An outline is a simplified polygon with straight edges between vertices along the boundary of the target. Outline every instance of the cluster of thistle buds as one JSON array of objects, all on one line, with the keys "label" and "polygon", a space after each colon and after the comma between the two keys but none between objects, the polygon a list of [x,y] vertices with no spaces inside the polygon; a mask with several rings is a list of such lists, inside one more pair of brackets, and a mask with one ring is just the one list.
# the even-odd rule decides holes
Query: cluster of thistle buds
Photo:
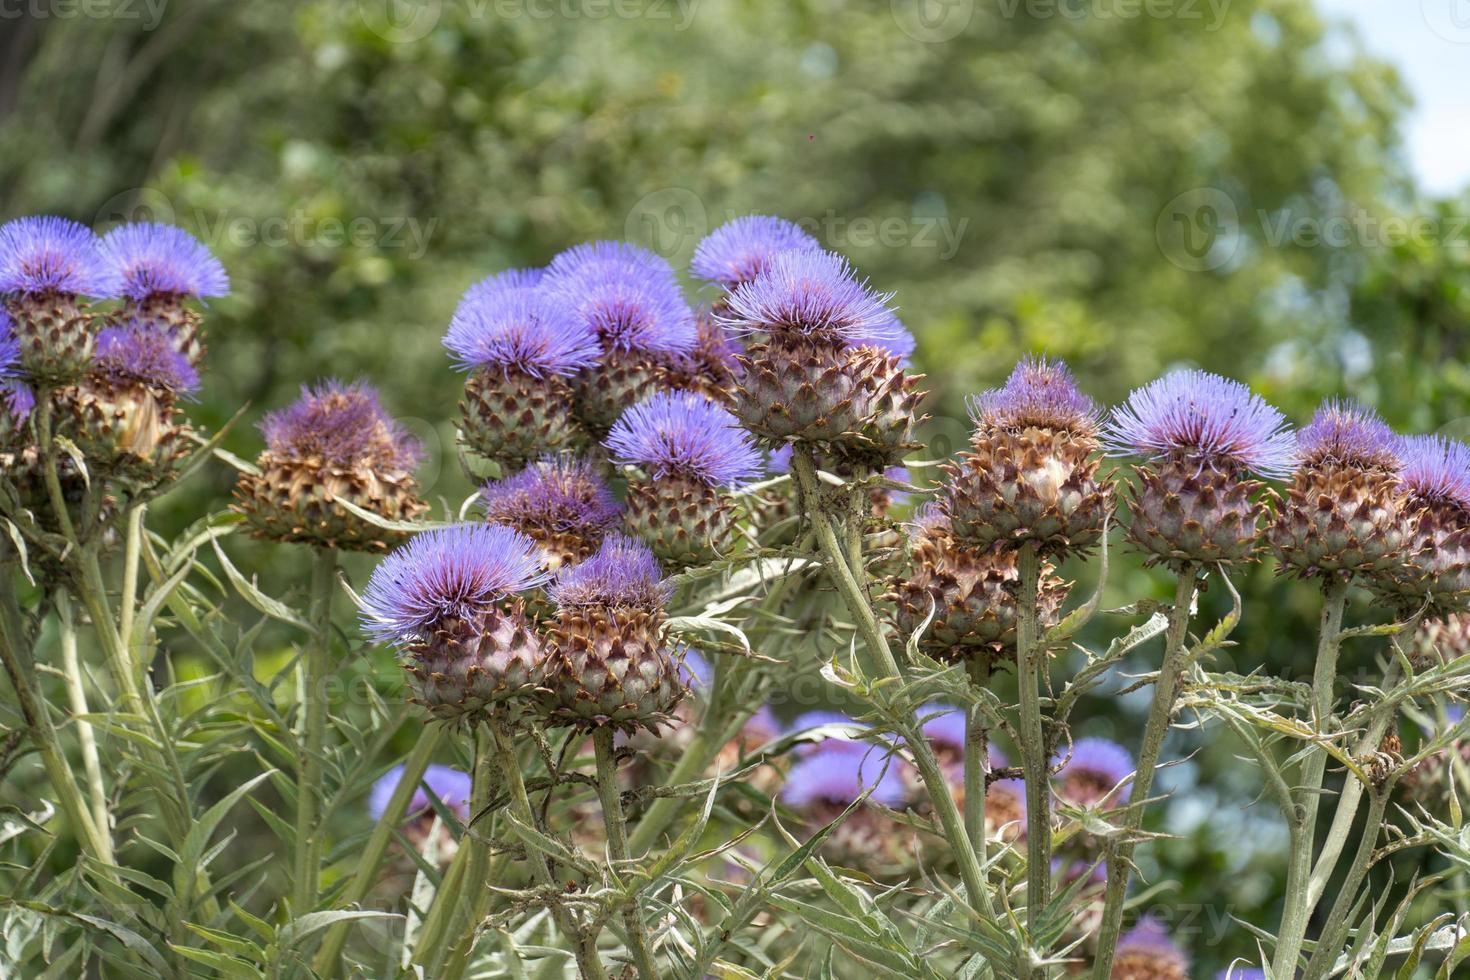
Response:
[{"label": "cluster of thistle buds", "polygon": [[[81,535],[104,530],[118,499],[145,500],[170,483],[200,442],[179,405],[197,390],[204,353],[200,302],[228,294],[229,280],[222,266],[204,245],[177,227],[151,223],[123,224],[100,238],[83,224],[43,215],[13,220],[0,228],[0,454],[13,494],[9,503],[51,530],[70,524]],[[67,514],[57,516],[43,470],[55,467]]]}]

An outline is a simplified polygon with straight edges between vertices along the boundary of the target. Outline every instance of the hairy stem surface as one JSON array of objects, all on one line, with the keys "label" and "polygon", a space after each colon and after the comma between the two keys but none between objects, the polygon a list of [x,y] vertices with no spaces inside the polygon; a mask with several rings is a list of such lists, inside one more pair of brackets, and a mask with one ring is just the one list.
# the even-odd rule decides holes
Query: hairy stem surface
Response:
[{"label": "hairy stem surface", "polygon": [[[987,859],[986,812],[986,782],[989,769],[988,732],[987,722],[978,704],[970,706],[966,713],[964,773],[965,804],[964,819],[971,844],[982,867]],[[990,673],[990,661],[980,655],[968,660],[967,671],[972,685],[982,689],[988,686]]]},{"label": "hairy stem surface", "polygon": [[319,818],[322,793],[322,757],[327,719],[325,683],[331,672],[330,642],[331,632],[331,609],[337,558],[335,548],[315,549],[312,576],[310,618],[314,633],[308,645],[303,676],[302,703],[303,707],[302,756],[298,770],[292,910],[299,916],[313,908],[318,893],[322,834]]},{"label": "hairy stem surface", "polygon": [[1021,730],[1020,742],[1027,800],[1027,925],[1032,931],[1051,896],[1051,841],[1052,831],[1050,778],[1040,701],[1040,676],[1044,668],[1045,653],[1041,648],[1039,632],[1038,590],[1041,564],[1036,544],[1029,541],[1022,545],[1018,556],[1019,590],[1017,613],[1017,669]]},{"label": "hairy stem surface", "polygon": [[[630,860],[625,824],[617,780],[614,735],[612,728],[602,726],[594,729],[593,738],[596,760],[598,793],[602,805],[610,855],[615,863],[627,864]],[[660,975],[653,956],[645,926],[635,897],[624,910],[623,919],[630,950],[642,980],[656,980]]]}]

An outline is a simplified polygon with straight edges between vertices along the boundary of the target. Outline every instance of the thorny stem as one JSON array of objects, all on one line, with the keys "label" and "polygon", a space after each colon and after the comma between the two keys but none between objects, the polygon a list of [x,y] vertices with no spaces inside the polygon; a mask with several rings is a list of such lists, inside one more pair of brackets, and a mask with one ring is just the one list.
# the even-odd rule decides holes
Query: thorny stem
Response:
[{"label": "thorny stem", "polygon": [[1021,729],[1020,741],[1027,799],[1027,929],[1033,931],[1050,897],[1052,819],[1049,770],[1040,704],[1039,678],[1044,668],[1045,653],[1040,644],[1038,602],[1040,560],[1036,543],[1028,540],[1020,549],[1018,558],[1019,590],[1017,613],[1017,668]]},{"label": "thorny stem", "polygon": [[90,796],[93,819],[101,840],[107,847],[107,861],[114,863],[110,834],[111,823],[107,798],[93,726],[84,718],[89,712],[78,655],[76,629],[70,598],[63,589],[58,589],[56,595],[62,664],[71,711],[76,717],[75,724]]},{"label": "thorny stem", "polygon": [[[536,827],[536,820],[520,769],[516,748],[509,732],[501,721],[492,718],[489,725],[495,740],[497,758],[502,770],[512,812],[517,819],[528,827]],[[595,936],[580,928],[560,906],[552,906],[552,912],[561,930],[573,944],[574,957],[584,980],[605,980],[606,975],[598,955]],[[540,851],[527,847],[527,856],[534,878],[539,885],[548,890],[556,889],[556,885],[545,857]]]},{"label": "thorny stem", "polygon": [[[1302,784],[1296,792],[1293,809],[1287,815],[1290,834],[1290,847],[1284,909],[1273,962],[1274,972],[1289,977],[1295,970],[1311,911],[1310,886],[1316,822],[1328,754],[1322,746],[1313,746],[1303,766]],[[1319,641],[1312,688],[1313,729],[1325,734],[1332,712],[1342,623],[1348,588],[1347,582],[1333,579],[1325,586],[1319,633]]]},{"label": "thorny stem", "polygon": [[1320,980],[1328,975],[1341,950],[1349,928],[1349,916],[1357,901],[1360,889],[1367,875],[1388,802],[1388,786],[1372,788],[1366,824],[1346,877],[1338,893],[1304,975],[1304,980]]},{"label": "thorny stem", "polygon": [[[625,865],[630,861],[628,840],[617,780],[614,733],[610,727],[600,726],[594,730],[593,735],[597,774],[597,787],[607,833],[609,852],[614,863]],[[646,929],[641,916],[636,895],[634,895],[624,911],[623,917],[629,948],[642,980],[657,980],[660,974],[651,950]]]},{"label": "thorny stem", "polygon": [[1197,568],[1191,563],[1178,572],[1174,604],[1170,612],[1164,656],[1160,667],[1130,794],[1133,805],[1126,810],[1119,832],[1121,843],[1107,846],[1108,870],[1104,909],[1093,973],[1094,980],[1108,980],[1122,922],[1126,892],[1136,841],[1128,839],[1141,827],[1144,805],[1151,790],[1163,743],[1170,727],[1177,685],[1185,657],[1191,608],[1195,591]]},{"label": "thorny stem", "polygon": [[322,772],[321,765],[327,719],[325,691],[325,682],[331,671],[330,645],[331,631],[331,610],[337,554],[334,548],[315,549],[312,575],[310,617],[313,630],[306,653],[301,695],[303,713],[302,754],[298,771],[292,904],[294,915],[303,915],[314,906],[318,891],[323,829],[319,821]]},{"label": "thorny stem", "polygon": [[[353,872],[352,880],[338,901],[339,907],[350,908],[362,901],[373,886],[395,829],[402,824],[408,809],[445,731],[441,724],[431,722],[422,728],[419,738],[404,764],[402,773],[388,802],[364,848]],[[330,928],[315,960],[316,971],[325,979],[335,975],[350,929],[350,922],[340,922]]]},{"label": "thorny stem", "polygon": [[[805,515],[812,524],[832,578],[858,625],[868,649],[878,661],[886,678],[900,682],[903,676],[863,589],[856,577],[862,570],[849,567],[843,548],[823,507],[814,464],[809,456],[796,452],[791,465],[801,491]],[[929,741],[920,734],[916,718],[910,712],[907,721],[913,737],[906,740],[946,839],[956,857],[970,905],[994,921],[995,912],[982,867],[972,846],[948,783],[935,757]]]},{"label": "thorny stem", "polygon": [[[988,728],[985,717],[978,703],[970,706],[966,714],[964,766],[965,823],[971,844],[982,867],[987,859],[986,812],[986,782],[989,769]],[[984,656],[973,656],[967,663],[968,676],[973,686],[982,689],[988,686],[991,662]]]}]

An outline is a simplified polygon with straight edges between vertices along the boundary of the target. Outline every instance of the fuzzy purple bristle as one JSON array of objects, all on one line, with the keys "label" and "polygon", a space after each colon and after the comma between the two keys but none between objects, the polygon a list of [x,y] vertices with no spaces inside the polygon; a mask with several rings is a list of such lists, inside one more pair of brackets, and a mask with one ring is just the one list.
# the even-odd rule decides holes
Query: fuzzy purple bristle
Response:
[{"label": "fuzzy purple bristle", "polygon": [[[1134,773],[1134,761],[1130,753],[1121,745],[1101,737],[1085,737],[1074,742],[1069,756],[1064,750],[1059,750],[1052,760],[1052,768],[1061,767],[1057,774],[1058,778],[1064,781],[1070,777],[1082,776],[1108,787],[1116,787]],[[1132,785],[1123,785],[1115,791],[1109,799],[1116,804],[1128,803]]]},{"label": "fuzzy purple bristle", "polygon": [[698,342],[694,315],[668,263],[652,252],[619,242],[593,242],[567,250],[551,260],[541,286],[565,302],[580,325],[597,337],[604,351],[670,356],[690,352]]},{"label": "fuzzy purple bristle", "polygon": [[858,280],[846,259],[834,253],[819,251],[786,251],[774,256],[765,270],[754,279],[735,288],[726,299],[729,313],[724,320],[734,329],[745,332],[783,332],[836,335],[848,343],[858,340],[867,344],[880,344],[895,334],[896,319],[888,305],[893,295],[873,293],[864,281]]},{"label": "fuzzy purple bristle", "polygon": [[518,473],[504,479],[488,483],[479,491],[486,522],[526,529],[534,528],[549,532],[604,533],[618,522],[621,508],[591,462],[573,457],[559,456],[534,462]]},{"label": "fuzzy purple bristle", "polygon": [[0,227],[0,293],[38,294],[53,293],[109,298],[118,294],[121,283],[103,256],[97,236],[88,228],[74,221],[54,216],[33,216],[13,220]]},{"label": "fuzzy purple bristle", "polygon": [[361,381],[348,384],[330,379],[315,386],[303,386],[298,400],[287,408],[268,413],[259,427],[271,452],[281,458],[299,460],[315,458],[331,465],[352,466],[363,464],[389,470],[408,470],[417,465],[422,455],[420,444],[386,413],[374,388]]},{"label": "fuzzy purple bristle", "polygon": [[1008,430],[1036,427],[1063,430],[1095,430],[1098,411],[1092,399],[1080,391],[1070,370],[1062,361],[1036,357],[1024,359],[1018,363],[1003,386],[980,393],[970,400],[971,418],[977,425]]},{"label": "fuzzy purple bristle", "polygon": [[492,367],[519,370],[534,377],[569,376],[595,363],[601,351],[596,336],[559,293],[529,283],[540,280],[531,270],[513,270],[477,283],[464,296],[454,314],[443,342],[461,370]]},{"label": "fuzzy purple bristle", "polygon": [[612,428],[605,442],[616,464],[643,467],[653,478],[682,477],[713,486],[737,485],[754,478],[761,472],[761,457],[751,435],[740,427],[732,413],[694,393],[663,391],[626,410]]},{"label": "fuzzy purple bristle", "polygon": [[751,215],[730,220],[706,236],[697,246],[689,270],[697,277],[730,290],[755,278],[766,269],[776,254],[792,250],[821,250],[818,241],[795,223],[771,216]]},{"label": "fuzzy purple bristle", "polygon": [[[468,774],[441,764],[431,764],[427,768],[406,809],[406,815],[410,816],[431,810],[430,793],[462,821],[470,816],[470,796],[472,781]],[[374,821],[381,818],[406,768],[400,764],[388,770],[373,783],[368,802],[368,814]]]},{"label": "fuzzy purple bristle", "polygon": [[798,810],[819,803],[841,806],[849,804],[871,788],[868,801],[892,808],[902,807],[906,796],[901,760],[883,747],[837,739],[828,739],[816,745],[791,767],[780,793],[781,802]]},{"label": "fuzzy purple bristle", "polygon": [[562,571],[547,589],[548,595],[559,607],[568,608],[593,606],[634,608],[650,612],[661,611],[670,598],[672,586],[665,581],[657,559],[643,542],[622,534],[612,533],[607,536],[597,552],[584,561]]},{"label": "fuzzy purple bristle", "polygon": [[1328,400],[1318,408],[1310,424],[1298,431],[1296,457],[1299,463],[1307,465],[1332,464],[1360,468],[1383,468],[1397,471],[1403,466],[1398,454],[1398,439],[1386,423],[1370,408],[1336,400]]},{"label": "fuzzy purple bristle", "polygon": [[93,357],[93,368],[100,374],[114,381],[133,382],[182,395],[191,394],[199,389],[199,375],[187,357],[177,350],[168,334],[159,328],[140,322],[134,322],[124,326],[104,329],[97,335]]},{"label": "fuzzy purple bristle", "polygon": [[101,241],[102,254],[121,283],[121,294],[137,301],[156,295],[203,297],[227,296],[230,288],[229,278],[222,264],[203,243],[181,228],[159,223],[144,222],[121,225],[106,234]]},{"label": "fuzzy purple bristle", "polygon": [[1403,485],[1414,498],[1423,501],[1445,502],[1470,511],[1470,445],[1437,435],[1418,435],[1399,438],[1397,445],[1398,453],[1404,464],[1399,477]]}]

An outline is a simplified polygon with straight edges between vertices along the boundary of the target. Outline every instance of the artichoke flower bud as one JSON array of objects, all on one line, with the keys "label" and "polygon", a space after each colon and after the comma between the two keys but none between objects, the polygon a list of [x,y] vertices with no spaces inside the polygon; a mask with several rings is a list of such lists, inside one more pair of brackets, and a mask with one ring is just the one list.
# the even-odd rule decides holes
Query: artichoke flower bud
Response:
[{"label": "artichoke flower bud", "polygon": [[1065,364],[1037,359],[1020,362],[1004,387],[985,392],[972,401],[971,408],[976,427],[971,442],[973,451],[962,455],[959,463],[946,465],[948,481],[940,503],[954,538],[965,545],[982,549],[998,543],[1015,545],[1033,541],[1041,553],[1059,557],[1087,550],[1097,542],[1113,503],[1111,486],[1097,477],[1098,426],[1094,402],[1079,390]]},{"label": "artichoke flower bud", "polygon": [[622,511],[594,465],[586,460],[569,456],[548,456],[514,475],[485,485],[480,492],[480,500],[486,522],[512,527],[526,534],[542,548],[551,571],[586,560],[598,549],[608,531],[620,522]]},{"label": "artichoke flower bud", "polygon": [[1326,575],[1347,579],[1355,575],[1373,576],[1402,562],[1406,537],[1402,512],[1406,498],[1398,478],[1403,465],[1396,452],[1397,441],[1387,426],[1372,410],[1330,402],[1319,408],[1311,424],[1299,433],[1296,462],[1284,499],[1267,536],[1281,564],[1303,577]]},{"label": "artichoke flower bud", "polygon": [[670,593],[652,553],[638,541],[612,533],[592,559],[563,570],[547,590],[559,611],[547,628],[548,651],[540,706],[549,723],[590,729],[607,726],[631,735],[643,728],[655,732],[671,721],[670,713],[686,693],[677,662],[665,641],[664,608]]},{"label": "artichoke flower bud", "polygon": [[1373,587],[1408,615],[1427,605],[1431,616],[1470,609],[1470,445],[1431,435],[1403,437],[1397,447],[1404,464],[1400,479],[1407,498],[1402,510],[1406,543],[1402,553],[1403,560],[1374,578]]},{"label": "artichoke flower bud", "polygon": [[1155,562],[1178,569],[1193,563],[1228,564],[1249,560],[1256,553],[1260,522],[1269,515],[1265,502],[1254,496],[1265,485],[1248,477],[1251,471],[1269,477],[1283,477],[1291,468],[1296,442],[1281,413],[1240,383],[1202,371],[1179,371],[1134,390],[1127,402],[1113,412],[1107,439],[1115,453],[1149,456],[1149,462],[1135,468],[1139,483],[1132,502],[1131,540]]},{"label": "artichoke flower bud", "polygon": [[303,387],[300,399],[290,407],[268,414],[260,427],[268,447],[257,460],[259,474],[243,473],[236,484],[234,510],[243,514],[255,537],[351,550],[382,551],[403,541],[404,534],[364,521],[340,505],[340,499],[391,521],[412,521],[428,508],[419,498],[412,471],[421,457],[421,446],[383,410],[375,390],[364,383],[345,385],[331,380],[314,388]]},{"label": "artichoke flower bud", "polygon": [[761,471],[761,457],[751,438],[727,410],[693,392],[659,393],[626,411],[612,429],[605,443],[615,463],[636,470],[629,482],[625,520],[628,531],[645,542],[656,558],[678,568],[708,562],[728,552],[736,536],[735,510],[724,488],[745,484]]},{"label": "artichoke flower bud", "polygon": [[528,702],[540,681],[544,658],[542,641],[525,616],[523,603],[513,596],[545,582],[540,550],[530,538],[506,526],[465,524],[424,532],[387,556],[377,567],[363,596],[362,628],[374,638],[395,643],[401,649],[411,700],[441,719],[472,721],[491,712],[511,721]]},{"label": "artichoke flower bud", "polygon": [[0,226],[0,294],[10,318],[25,374],[42,388],[72,382],[90,366],[97,325],[82,296],[103,299],[115,296],[121,284],[102,253],[99,240],[90,229],[67,219],[46,216],[19,218]]},{"label": "artichoke flower bud", "polygon": [[203,362],[202,316],[186,301],[225,296],[229,291],[229,278],[219,260],[200,242],[182,229],[158,223],[123,224],[109,232],[101,241],[102,252],[121,283],[120,292],[124,299],[121,317],[124,322],[135,321],[148,324],[165,333],[174,349],[196,368]]}]

